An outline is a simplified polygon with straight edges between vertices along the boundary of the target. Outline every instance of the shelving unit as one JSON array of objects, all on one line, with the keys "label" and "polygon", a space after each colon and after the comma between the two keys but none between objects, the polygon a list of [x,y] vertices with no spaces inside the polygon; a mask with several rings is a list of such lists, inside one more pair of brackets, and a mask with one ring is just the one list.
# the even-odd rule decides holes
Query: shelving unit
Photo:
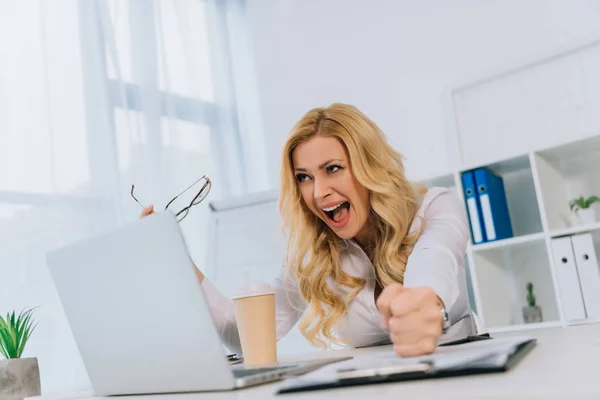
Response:
[{"label": "shelving unit", "polygon": [[[598,221],[592,224],[582,225],[573,217],[569,208],[569,200],[579,196],[600,195],[600,134],[585,139],[569,142],[486,164],[470,165],[421,181],[430,186],[442,186],[455,189],[464,203],[461,173],[479,167],[486,167],[503,178],[513,233],[511,238],[468,246],[465,263],[467,270],[468,290],[472,307],[482,319],[490,332],[500,332],[594,323],[600,323],[600,318],[588,318],[573,320],[564,317],[565,297],[574,294],[562,292],[552,247],[553,239],[584,233],[591,233],[597,254],[600,255],[600,208],[598,204],[591,206],[597,211]],[[542,322],[525,323],[522,310],[527,304],[526,284],[532,282],[538,306],[542,309]]]},{"label": "shelving unit", "polygon": [[469,245],[469,248],[474,252],[484,252],[482,251],[498,248],[509,248],[515,246],[520,246],[532,242],[538,241],[544,239],[546,235],[542,232],[536,233],[499,240],[491,242],[483,243],[476,245]]},{"label": "shelving unit", "polygon": [[550,236],[553,238],[567,236],[587,232],[594,232],[600,230],[600,222],[597,223],[586,225],[575,226],[563,229],[554,230],[550,232]]}]

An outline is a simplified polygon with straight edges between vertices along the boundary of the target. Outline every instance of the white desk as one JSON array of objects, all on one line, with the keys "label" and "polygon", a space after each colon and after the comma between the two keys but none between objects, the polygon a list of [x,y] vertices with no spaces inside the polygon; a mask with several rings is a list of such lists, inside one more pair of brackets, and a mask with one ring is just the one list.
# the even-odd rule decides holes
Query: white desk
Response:
[{"label": "white desk", "polygon": [[[325,390],[275,396],[275,390],[283,383],[279,382],[231,392],[141,396],[126,396],[127,400],[198,400],[202,399],[219,400],[260,400],[268,398],[289,399],[339,399],[358,398],[383,400],[416,399],[512,399],[600,399],[600,324],[560,328],[544,329],[515,333],[496,334],[495,337],[504,337],[525,334],[538,337],[538,345],[509,372],[493,374],[451,378],[445,378],[351,387],[342,389]],[[362,354],[390,349],[386,347],[342,351],[351,354]],[[35,400],[52,400],[56,397],[36,397]],[[77,397],[77,399],[94,400],[102,397]],[[319,353],[316,357],[323,357],[331,353]],[[281,361],[290,360],[290,357],[281,356]]]}]

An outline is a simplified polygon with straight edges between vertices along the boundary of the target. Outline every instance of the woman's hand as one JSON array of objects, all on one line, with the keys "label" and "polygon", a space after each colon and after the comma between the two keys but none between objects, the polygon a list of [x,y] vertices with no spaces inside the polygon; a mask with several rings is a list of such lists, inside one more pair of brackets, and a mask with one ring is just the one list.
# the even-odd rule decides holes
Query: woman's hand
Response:
[{"label": "woman's hand", "polygon": [[140,218],[142,218],[149,215],[154,213],[153,206],[154,205],[150,205],[144,208],[143,209],[141,213]]},{"label": "woman's hand", "polygon": [[407,288],[399,284],[392,284],[385,288],[377,300],[377,307],[382,317],[382,323],[384,327],[390,327],[390,339],[394,345],[394,351],[401,356],[415,356],[433,353],[437,346],[438,340],[442,333],[443,319],[441,308],[442,302],[432,289],[427,287]]}]

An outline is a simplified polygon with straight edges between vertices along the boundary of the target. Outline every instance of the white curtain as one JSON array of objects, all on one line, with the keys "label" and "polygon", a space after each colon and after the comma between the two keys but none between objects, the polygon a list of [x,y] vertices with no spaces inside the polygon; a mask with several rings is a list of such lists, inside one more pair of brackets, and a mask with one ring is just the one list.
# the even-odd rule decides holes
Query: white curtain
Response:
[{"label": "white curtain", "polygon": [[[44,394],[88,387],[88,379],[45,263],[46,251],[102,232],[137,218],[142,208],[128,195],[134,183],[136,198],[161,210],[172,197],[205,173],[214,183],[207,202],[194,208],[181,224],[192,257],[201,266],[207,253],[208,201],[267,189],[267,174],[251,66],[251,49],[243,27],[243,2],[210,0],[82,0],[38,1],[0,0],[0,313],[39,306],[34,315],[38,325],[24,354],[39,359]],[[174,210],[186,203],[194,193],[190,191],[172,206]]]}]

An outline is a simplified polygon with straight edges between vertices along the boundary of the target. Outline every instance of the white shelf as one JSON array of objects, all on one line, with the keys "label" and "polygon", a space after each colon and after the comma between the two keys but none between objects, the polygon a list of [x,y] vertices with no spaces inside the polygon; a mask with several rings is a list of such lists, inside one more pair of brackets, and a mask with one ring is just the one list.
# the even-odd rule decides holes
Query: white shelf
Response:
[{"label": "white shelf", "polygon": [[600,323],[600,319],[598,318],[594,318],[592,319],[586,319],[582,320],[568,321],[567,324],[569,326],[583,325],[594,324]]},{"label": "white shelf", "polygon": [[494,247],[489,247],[482,251],[471,252],[477,281],[479,302],[483,311],[483,319],[487,329],[518,326],[525,323],[521,309],[527,305],[527,283],[533,283],[536,302],[542,309],[542,322],[554,322],[561,321],[556,293],[552,279],[551,267],[546,245],[546,235],[542,233],[522,238],[514,238],[506,243],[513,244],[501,246],[493,242]]},{"label": "white shelf", "polygon": [[576,226],[564,229],[555,230],[550,233],[550,235],[552,238],[572,235],[586,232],[590,232],[600,230],[600,221],[598,223],[586,225]]},{"label": "white shelf", "polygon": [[499,240],[493,242],[485,243],[474,245],[470,244],[470,249],[474,252],[479,252],[483,251],[503,248],[514,247],[533,242],[540,241],[545,239],[545,234],[542,232],[538,233],[526,235],[511,238]]},{"label": "white shelf", "polygon": [[577,158],[590,155],[594,155],[600,148],[600,135],[596,136],[593,136],[589,138],[581,139],[570,142],[565,142],[559,145],[546,148],[537,152],[539,154],[550,159],[560,160]]},{"label": "white shelf", "polygon": [[534,181],[534,176],[529,154],[526,154],[480,166],[486,168],[502,178],[505,191],[508,210],[513,236],[518,237],[538,233],[543,231],[543,227],[537,193]]},{"label": "white shelf", "polygon": [[[569,202],[573,199],[582,196],[600,195],[600,181],[597,174],[600,169],[600,134],[598,136],[538,151],[533,154],[534,161],[539,178],[541,196],[545,213],[546,225],[552,237],[587,231],[587,227],[579,227],[571,225],[572,214],[569,208]],[[599,205],[594,205],[595,210],[600,210]]]},{"label": "white shelf", "polygon": [[487,167],[495,172],[495,173],[500,175],[512,173],[521,170],[529,168],[529,159],[527,155],[519,155],[511,158],[494,160],[489,163],[484,164],[478,163],[476,164],[464,165],[461,170],[467,171],[482,167]]},{"label": "white shelf", "polygon": [[433,187],[442,187],[451,188],[455,187],[455,178],[453,173],[447,173],[449,174],[438,175],[429,177],[422,179],[416,181],[419,182],[430,188]]},{"label": "white shelf", "polygon": [[565,326],[562,322],[558,321],[550,321],[548,322],[532,323],[526,324],[512,325],[499,327],[489,328],[488,331],[490,333],[498,333],[519,331],[523,331],[539,329],[552,328]]}]

